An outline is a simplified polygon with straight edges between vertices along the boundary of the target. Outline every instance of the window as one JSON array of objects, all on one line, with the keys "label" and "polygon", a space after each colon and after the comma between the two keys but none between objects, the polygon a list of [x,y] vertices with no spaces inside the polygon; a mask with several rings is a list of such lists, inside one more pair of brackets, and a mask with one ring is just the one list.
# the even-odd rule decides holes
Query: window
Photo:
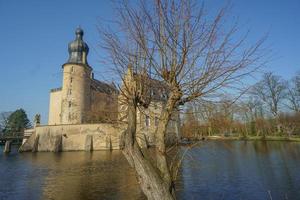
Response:
[{"label": "window", "polygon": [[151,92],[151,96],[156,96],[156,93],[154,89],[152,89]]},{"label": "window", "polygon": [[150,118],[147,114],[145,118],[145,123],[146,127],[149,127],[150,125]]},{"label": "window", "polygon": [[70,88],[68,91],[69,96],[70,95],[72,94],[72,90]]},{"label": "window", "polygon": [[155,117],[155,126],[158,126],[159,121],[158,117]]},{"label": "window", "polygon": [[71,107],[71,101],[67,102],[69,103],[69,107]]},{"label": "window", "polygon": [[70,78],[70,83],[74,82],[73,81],[73,77]]},{"label": "window", "polygon": [[71,69],[71,73],[75,72],[74,71],[74,67],[72,65]]},{"label": "window", "polygon": [[172,127],[174,126],[174,121],[171,119],[169,122],[169,126]]}]

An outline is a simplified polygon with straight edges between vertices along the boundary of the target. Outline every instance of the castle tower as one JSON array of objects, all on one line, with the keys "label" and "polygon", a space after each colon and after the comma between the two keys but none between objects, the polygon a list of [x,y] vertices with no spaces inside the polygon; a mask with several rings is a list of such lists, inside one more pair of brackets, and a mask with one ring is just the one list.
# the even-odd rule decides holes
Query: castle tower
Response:
[{"label": "castle tower", "polygon": [[63,70],[63,82],[61,94],[62,101],[61,102],[61,111],[60,118],[61,124],[77,124],[86,122],[86,120],[91,104],[90,100],[91,92],[90,90],[91,86],[91,78],[92,68],[88,65],[87,58],[89,50],[88,46],[83,40],[84,31],[80,28],[77,28],[75,32],[76,36],[75,40],[69,43],[68,49],[69,53],[69,58],[67,62],[62,66]]}]

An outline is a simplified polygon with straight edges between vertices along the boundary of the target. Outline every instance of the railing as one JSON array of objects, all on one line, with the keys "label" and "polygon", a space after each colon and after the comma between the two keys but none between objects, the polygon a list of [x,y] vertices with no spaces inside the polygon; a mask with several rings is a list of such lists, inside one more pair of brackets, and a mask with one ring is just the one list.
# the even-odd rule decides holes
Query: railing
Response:
[{"label": "railing", "polygon": [[25,132],[15,132],[11,134],[4,134],[0,135],[0,140],[4,140],[15,139],[21,139],[25,136],[24,133]]},{"label": "railing", "polygon": [[29,137],[33,134],[34,130],[35,129],[26,129],[24,132],[24,137]]},{"label": "railing", "polygon": [[60,90],[62,90],[61,86],[60,88],[55,88],[50,90],[50,92],[62,91]]}]

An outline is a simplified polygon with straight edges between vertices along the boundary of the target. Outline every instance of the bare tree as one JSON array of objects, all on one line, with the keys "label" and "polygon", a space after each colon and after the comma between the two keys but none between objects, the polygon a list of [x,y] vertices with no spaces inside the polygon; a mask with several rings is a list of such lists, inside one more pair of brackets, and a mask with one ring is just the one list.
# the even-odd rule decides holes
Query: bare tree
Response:
[{"label": "bare tree", "polygon": [[287,99],[289,103],[288,106],[291,110],[296,112],[300,112],[300,72],[298,72],[296,76],[292,79],[290,85],[289,83]]},{"label": "bare tree", "polygon": [[2,132],[2,135],[4,131],[7,126],[8,122],[8,119],[12,112],[1,112],[0,115],[0,135]]},{"label": "bare tree", "polygon": [[194,138],[194,139],[199,137],[198,133],[199,123],[200,121],[198,117],[197,116],[198,113],[197,113],[195,105],[191,104],[188,104],[186,109],[184,113],[182,113],[183,123],[182,129],[183,133],[182,132],[183,137],[190,138]]},{"label": "bare tree", "polygon": [[[142,190],[148,199],[175,199],[175,191],[174,182],[176,174],[167,159],[167,149],[165,141],[168,124],[174,111],[186,103],[200,99],[217,99],[219,93],[224,93],[224,89],[228,87],[232,91],[242,85],[242,78],[252,73],[259,66],[262,57],[261,48],[264,38],[251,46],[246,43],[247,33],[241,38],[236,37],[239,29],[236,23],[229,29],[224,26],[225,22],[227,9],[221,9],[213,19],[207,16],[203,5],[199,5],[198,1],[188,0],[163,0],[147,1],[141,0],[139,4],[134,6],[126,1],[118,5],[118,15],[116,23],[120,30],[101,29],[104,41],[103,47],[108,51],[111,61],[114,65],[114,70],[121,76],[123,85],[121,89],[122,97],[127,113],[127,129],[124,134],[124,154],[131,165],[135,170]],[[148,91],[151,86],[151,79],[159,80],[166,89],[164,93],[166,100],[161,113],[156,131],[156,141],[154,162],[149,158],[147,150],[141,148],[137,142],[136,111],[143,107],[147,107],[152,98]]]},{"label": "bare tree", "polygon": [[273,73],[269,72],[264,74],[262,80],[259,82],[254,86],[252,91],[254,95],[255,95],[268,106],[270,112],[274,117],[278,117],[280,102],[281,104],[285,97],[286,86],[286,82],[279,76],[273,74]]}]

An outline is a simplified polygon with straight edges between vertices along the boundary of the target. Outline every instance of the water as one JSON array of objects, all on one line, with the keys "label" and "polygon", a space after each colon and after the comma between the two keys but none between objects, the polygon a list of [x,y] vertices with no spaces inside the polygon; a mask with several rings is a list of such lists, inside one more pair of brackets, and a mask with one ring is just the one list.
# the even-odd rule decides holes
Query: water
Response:
[{"label": "water", "polygon": [[[300,199],[300,143],[286,142],[271,142],[215,141],[204,141],[189,151],[182,163],[176,184],[178,199],[229,199],[247,199],[251,200],[270,199]],[[138,185],[133,172],[122,155],[120,151],[100,151],[91,153],[85,152],[43,153],[27,153],[19,154],[15,151],[8,155],[0,154],[0,199],[53,199],[63,200],[70,199],[74,200],[81,199],[145,199]]]}]

